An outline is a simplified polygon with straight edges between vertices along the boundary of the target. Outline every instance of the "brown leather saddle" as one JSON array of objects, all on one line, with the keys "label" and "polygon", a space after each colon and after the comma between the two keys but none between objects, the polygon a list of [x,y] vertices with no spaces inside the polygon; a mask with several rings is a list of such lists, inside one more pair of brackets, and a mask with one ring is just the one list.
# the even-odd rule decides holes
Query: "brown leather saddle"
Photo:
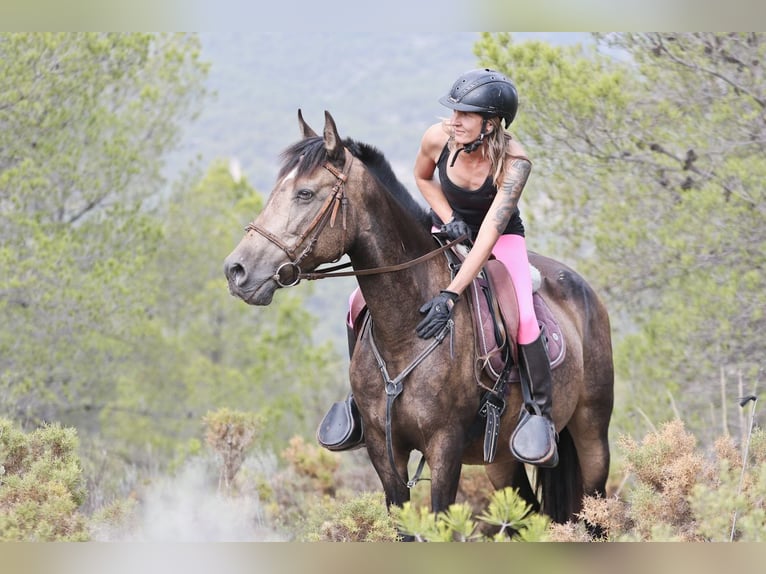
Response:
[{"label": "brown leather saddle", "polygon": [[[504,264],[497,259],[490,259],[479,276],[473,281],[467,292],[473,320],[477,347],[477,364],[495,381],[501,376],[509,356],[514,361],[508,376],[508,382],[519,382],[517,338],[518,334],[519,318],[518,304],[512,281]],[[561,328],[542,295],[535,289],[533,293],[533,304],[538,322],[546,337],[547,348],[552,370],[561,364],[565,358],[566,346]],[[510,345],[510,354],[503,352],[506,345]]]}]

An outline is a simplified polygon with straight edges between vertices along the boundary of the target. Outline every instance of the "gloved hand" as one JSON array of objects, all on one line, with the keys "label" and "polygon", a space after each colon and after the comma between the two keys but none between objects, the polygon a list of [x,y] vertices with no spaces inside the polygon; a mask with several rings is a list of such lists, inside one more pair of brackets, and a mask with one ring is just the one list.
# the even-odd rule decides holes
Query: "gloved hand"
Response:
[{"label": "gloved hand", "polygon": [[447,290],[443,290],[437,296],[420,307],[419,312],[426,315],[416,327],[417,334],[420,338],[427,339],[432,337],[439,333],[444,327],[452,315],[453,307],[459,298],[458,294]]},{"label": "gloved hand", "polygon": [[440,231],[447,234],[450,240],[454,240],[466,234],[468,240],[472,239],[472,235],[469,227],[467,223],[453,213],[452,220],[441,226]]}]

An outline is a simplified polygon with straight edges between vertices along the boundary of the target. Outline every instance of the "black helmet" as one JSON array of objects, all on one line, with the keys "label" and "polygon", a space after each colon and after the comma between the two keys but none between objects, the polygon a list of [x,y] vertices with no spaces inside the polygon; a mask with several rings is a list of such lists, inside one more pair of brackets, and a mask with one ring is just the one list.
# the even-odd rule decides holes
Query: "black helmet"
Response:
[{"label": "black helmet", "polygon": [[510,125],[516,114],[518,106],[518,96],[515,86],[507,77],[496,71],[486,68],[480,68],[465,73],[456,80],[448,94],[439,99],[440,104],[454,110],[480,113],[485,116],[500,116],[505,122],[506,128]]}]

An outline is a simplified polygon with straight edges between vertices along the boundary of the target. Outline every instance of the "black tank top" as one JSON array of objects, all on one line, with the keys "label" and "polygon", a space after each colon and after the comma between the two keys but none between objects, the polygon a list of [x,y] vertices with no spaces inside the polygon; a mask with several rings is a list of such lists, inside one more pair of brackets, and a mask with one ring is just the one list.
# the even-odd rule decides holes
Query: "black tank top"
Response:
[{"label": "black tank top", "polygon": [[[437,164],[441,188],[448,202],[456,214],[467,223],[475,238],[486,214],[497,193],[497,189],[489,175],[480,188],[476,190],[469,190],[455,185],[449,178],[447,174],[447,163],[449,156],[449,150],[446,144],[439,157]],[[513,234],[523,236],[525,232],[518,207],[513,213],[503,234]],[[431,215],[434,226],[439,227],[444,223],[432,210]]]}]

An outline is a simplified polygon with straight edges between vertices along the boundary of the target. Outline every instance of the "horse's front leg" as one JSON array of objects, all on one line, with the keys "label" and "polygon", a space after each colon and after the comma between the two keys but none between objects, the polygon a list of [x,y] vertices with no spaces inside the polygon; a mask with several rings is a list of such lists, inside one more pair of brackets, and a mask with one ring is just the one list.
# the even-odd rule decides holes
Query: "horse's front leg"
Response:
[{"label": "horse's front leg", "polygon": [[[369,433],[365,436],[368,455],[381,482],[384,491],[386,506],[390,512],[392,506],[401,507],[410,500],[410,490],[405,483],[408,479],[408,469],[409,451],[395,449],[394,454],[396,462],[396,469],[392,468],[388,454],[385,436],[378,433]],[[412,542],[416,540],[412,535],[399,531],[400,539],[405,542]]]},{"label": "horse's front leg", "polygon": [[438,435],[434,435],[429,442],[426,455],[431,473],[431,508],[434,513],[445,511],[455,502],[457,494],[461,472],[463,451],[465,446],[462,434],[444,433]]},{"label": "horse's front leg", "polygon": [[384,434],[372,432],[366,433],[366,443],[368,455],[381,482],[385,496],[386,504],[389,509],[393,505],[401,507],[406,502],[410,501],[410,491],[405,482],[408,478],[408,468],[409,452],[394,445],[394,456],[396,463],[396,469],[392,468]]}]

